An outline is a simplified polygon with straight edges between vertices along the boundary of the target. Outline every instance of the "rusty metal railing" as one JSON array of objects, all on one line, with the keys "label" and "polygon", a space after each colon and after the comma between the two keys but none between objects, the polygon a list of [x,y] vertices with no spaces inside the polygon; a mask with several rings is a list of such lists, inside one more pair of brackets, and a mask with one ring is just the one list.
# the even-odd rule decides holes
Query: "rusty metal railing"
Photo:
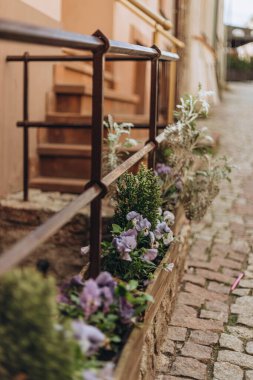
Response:
[{"label": "rusty metal railing", "polygon": [[[23,107],[23,120],[17,124],[24,128],[23,142],[24,154],[23,158],[24,172],[24,200],[28,199],[29,172],[28,161],[29,128],[35,126],[48,127],[47,123],[29,121],[28,98],[28,62],[73,60],[77,61],[92,60],[93,66],[92,105],[92,120],[91,124],[92,134],[91,178],[83,193],[67,206],[10,248],[0,256],[0,275],[4,273],[16,265],[35,250],[39,246],[53,235],[64,225],[82,208],[86,205],[91,204],[90,230],[89,276],[96,277],[100,270],[101,238],[101,202],[109,186],[136,163],[147,154],[149,155],[148,161],[149,167],[153,167],[155,160],[155,149],[159,143],[163,141],[164,137],[163,132],[157,137],[157,114],[159,61],[174,61],[179,58],[177,54],[162,51],[156,46],[146,47],[108,39],[102,32],[98,31],[91,36],[77,34],[55,29],[45,28],[0,19],[0,39],[32,43],[50,46],[58,46],[90,51],[92,56],[76,56],[72,57],[56,56],[30,56],[27,52],[22,56],[8,56],[6,61],[22,61],[24,66],[23,83],[24,90]],[[103,178],[102,177],[103,112],[104,98],[103,94],[104,86],[104,63],[106,59],[115,60],[146,60],[151,62],[151,79],[149,121],[149,138],[146,145]],[[61,124],[57,123],[50,126],[60,128]],[[62,128],[67,127],[63,123]],[[73,126],[69,123],[68,127]],[[77,128],[82,127],[78,124]]]}]

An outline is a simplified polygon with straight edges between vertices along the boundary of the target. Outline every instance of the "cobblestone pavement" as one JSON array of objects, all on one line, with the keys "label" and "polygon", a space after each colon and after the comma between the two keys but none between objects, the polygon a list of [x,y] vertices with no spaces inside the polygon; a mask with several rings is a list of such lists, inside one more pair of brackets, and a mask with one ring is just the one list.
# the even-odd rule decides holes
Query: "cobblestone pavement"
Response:
[{"label": "cobblestone pavement", "polygon": [[[192,243],[185,273],[176,305],[165,340],[158,357],[159,370],[155,380],[203,379],[224,380],[253,380],[253,190],[253,83],[241,83],[231,85],[230,91],[226,92],[222,104],[218,106],[215,113],[205,124],[211,129],[221,132],[221,141],[220,154],[224,153],[232,158],[233,163],[239,167],[233,171],[231,184],[223,184],[220,194],[201,223],[193,225],[193,236]],[[241,271],[246,274],[236,290],[231,293],[230,286]]]}]

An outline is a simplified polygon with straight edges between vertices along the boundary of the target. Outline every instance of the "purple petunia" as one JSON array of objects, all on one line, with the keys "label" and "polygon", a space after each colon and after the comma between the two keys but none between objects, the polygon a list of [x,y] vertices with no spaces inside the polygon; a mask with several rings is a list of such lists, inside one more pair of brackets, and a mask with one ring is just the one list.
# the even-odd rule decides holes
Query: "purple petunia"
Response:
[{"label": "purple petunia", "polygon": [[160,240],[163,236],[164,234],[169,232],[171,231],[166,222],[160,222],[162,223],[158,223],[154,232],[154,234],[156,238],[156,239]]},{"label": "purple petunia", "polygon": [[157,249],[153,248],[149,249],[148,248],[142,256],[142,259],[145,261],[152,261],[157,257],[158,251]]},{"label": "purple petunia", "polygon": [[134,314],[134,309],[131,303],[128,302],[125,297],[120,297],[119,302],[119,309],[121,318],[123,323],[130,323],[132,318]]},{"label": "purple petunia", "polygon": [[144,235],[147,236],[151,227],[151,223],[149,222],[147,218],[143,218],[141,215],[137,220],[135,227],[138,232],[144,232]]},{"label": "purple petunia", "polygon": [[84,312],[85,317],[87,318],[92,314],[97,311],[101,304],[100,288],[98,286],[95,280],[91,279],[90,279],[85,282],[85,285],[80,295],[80,303],[82,308]]},{"label": "purple petunia", "polygon": [[168,166],[163,163],[157,163],[155,172],[157,175],[161,175],[166,174],[164,175],[170,174],[172,170],[170,166]]},{"label": "purple petunia", "polygon": [[110,273],[106,272],[101,272],[96,279],[96,282],[99,287],[108,287],[111,291],[113,293],[116,283],[112,277]]},{"label": "purple petunia", "polygon": [[136,237],[137,233],[135,229],[131,229],[125,232],[124,232],[118,236],[113,239],[113,244],[117,250],[119,252],[122,259],[128,261],[132,261],[131,256],[128,254],[135,249],[137,245]]},{"label": "purple petunia", "polygon": [[105,340],[105,335],[97,328],[93,326],[85,324],[85,323],[79,320],[74,320],[72,323],[72,327],[75,339],[77,339],[80,345],[82,351],[85,355],[89,356],[94,354],[103,344]]}]

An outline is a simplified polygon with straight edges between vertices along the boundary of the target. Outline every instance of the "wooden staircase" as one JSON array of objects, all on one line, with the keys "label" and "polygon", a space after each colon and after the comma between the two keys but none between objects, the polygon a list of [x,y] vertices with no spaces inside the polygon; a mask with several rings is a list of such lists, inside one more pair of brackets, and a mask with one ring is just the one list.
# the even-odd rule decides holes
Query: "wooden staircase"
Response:
[{"label": "wooden staircase", "polygon": [[[80,193],[90,177],[91,151],[91,129],[88,128],[78,129],[71,128],[71,123],[76,123],[91,124],[92,94],[92,67],[86,63],[71,63],[57,64],[54,66],[53,85],[52,91],[47,94],[46,111],[46,122],[69,124],[70,128],[48,128],[40,135],[38,149],[37,149],[39,161],[39,176],[34,178],[30,182],[30,187],[38,188],[44,191],[55,191],[76,193]],[[139,96],[135,94],[126,94],[119,90],[111,72],[109,69],[105,73],[104,107],[105,111],[105,115],[112,114],[116,122],[147,123],[147,115],[136,114],[139,101]],[[144,142],[147,138],[147,130],[133,129],[131,137],[136,138]],[[140,145],[136,148],[130,150],[133,152],[140,147]]]}]

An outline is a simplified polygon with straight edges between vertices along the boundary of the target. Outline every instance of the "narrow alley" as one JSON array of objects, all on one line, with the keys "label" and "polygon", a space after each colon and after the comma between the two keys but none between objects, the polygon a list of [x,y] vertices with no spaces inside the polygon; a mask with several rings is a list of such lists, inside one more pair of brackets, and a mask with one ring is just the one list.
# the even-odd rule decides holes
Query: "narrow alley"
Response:
[{"label": "narrow alley", "polygon": [[[253,82],[229,84],[229,90],[225,92],[223,100],[210,117],[204,124],[221,135],[219,153],[227,155],[231,160],[235,167],[231,176],[232,182],[223,185],[219,195],[203,220],[200,224],[193,224],[192,244],[175,310],[173,314],[159,358],[159,369],[156,380],[203,379],[224,380],[253,380],[253,213]],[[241,272],[245,274],[238,287],[231,293],[229,288]]]}]

